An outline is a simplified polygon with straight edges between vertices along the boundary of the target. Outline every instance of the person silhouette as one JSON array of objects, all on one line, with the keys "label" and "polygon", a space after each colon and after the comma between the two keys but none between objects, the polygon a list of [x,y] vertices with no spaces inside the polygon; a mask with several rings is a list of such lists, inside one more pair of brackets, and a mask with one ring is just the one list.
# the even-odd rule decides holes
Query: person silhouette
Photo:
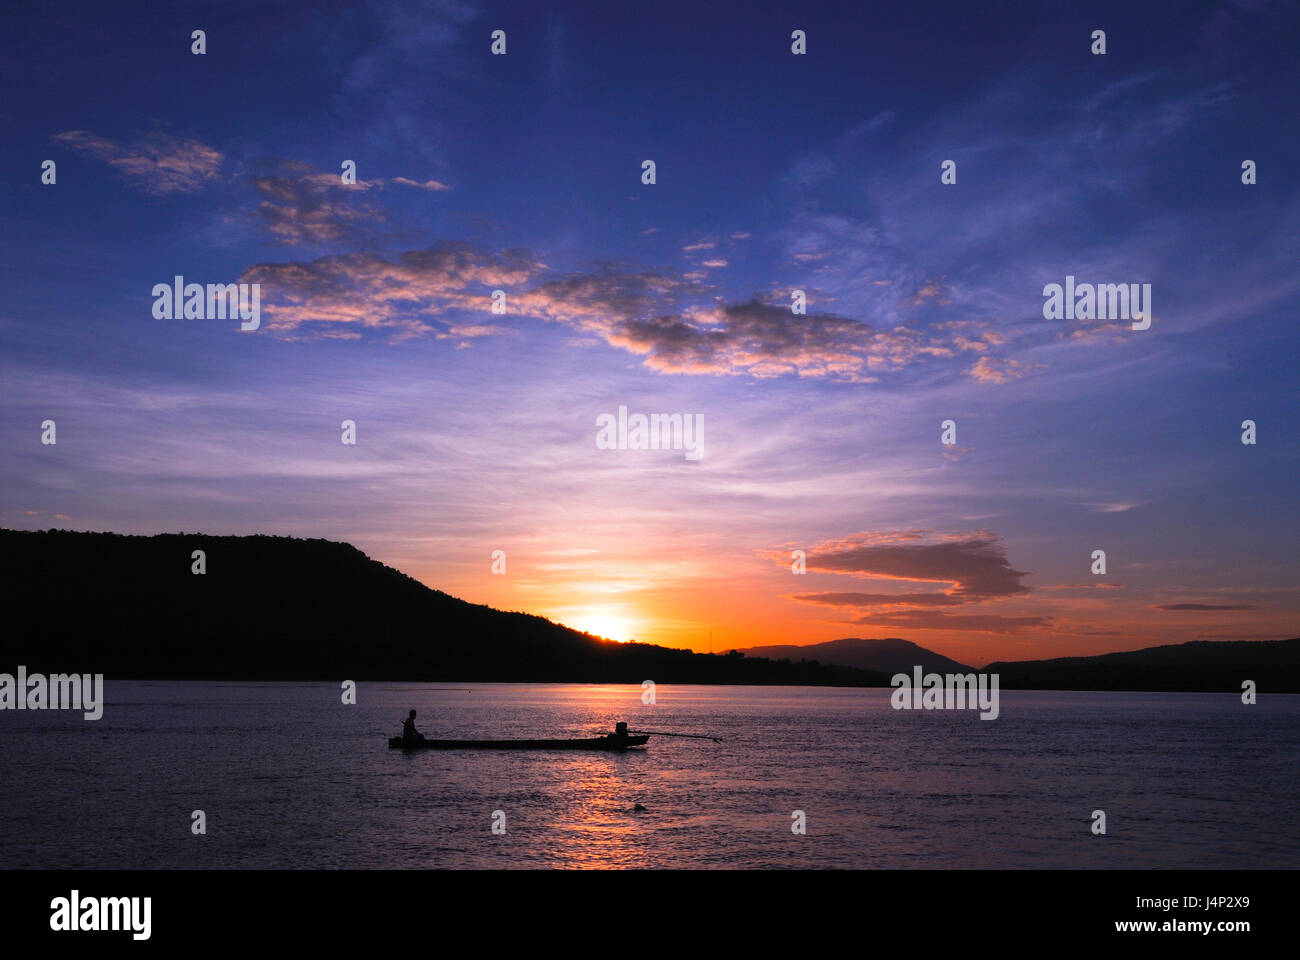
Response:
[{"label": "person silhouette", "polygon": [[407,718],[403,723],[402,741],[407,744],[421,742],[425,739],[415,728],[415,723],[416,711],[411,709]]}]

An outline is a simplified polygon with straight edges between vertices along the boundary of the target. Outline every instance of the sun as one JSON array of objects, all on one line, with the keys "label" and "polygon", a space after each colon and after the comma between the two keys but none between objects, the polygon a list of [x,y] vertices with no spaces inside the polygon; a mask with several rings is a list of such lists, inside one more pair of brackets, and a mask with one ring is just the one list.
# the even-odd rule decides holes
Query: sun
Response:
[{"label": "sun", "polygon": [[632,631],[628,622],[615,615],[610,614],[603,611],[594,611],[589,614],[577,618],[576,628],[592,634],[622,643],[628,642],[632,637]]}]

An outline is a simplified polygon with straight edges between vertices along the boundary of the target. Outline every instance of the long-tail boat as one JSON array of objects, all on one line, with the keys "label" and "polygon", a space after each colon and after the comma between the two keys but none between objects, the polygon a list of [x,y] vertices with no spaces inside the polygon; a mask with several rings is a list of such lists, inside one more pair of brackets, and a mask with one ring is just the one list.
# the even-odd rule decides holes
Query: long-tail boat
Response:
[{"label": "long-tail boat", "polygon": [[644,746],[649,739],[648,735],[619,737],[614,735],[592,738],[562,739],[466,740],[435,740],[427,739],[404,742],[402,737],[393,737],[388,740],[389,747],[410,750],[599,750],[620,752],[632,747]]},{"label": "long-tail boat", "polygon": [[630,747],[644,746],[649,738],[649,734],[637,736],[629,735],[626,722],[618,722],[615,733],[593,738],[555,739],[471,740],[430,740],[418,735],[414,738],[398,736],[389,739],[389,747],[410,750],[434,749],[439,750],[483,749],[498,750],[601,750],[622,752]]}]

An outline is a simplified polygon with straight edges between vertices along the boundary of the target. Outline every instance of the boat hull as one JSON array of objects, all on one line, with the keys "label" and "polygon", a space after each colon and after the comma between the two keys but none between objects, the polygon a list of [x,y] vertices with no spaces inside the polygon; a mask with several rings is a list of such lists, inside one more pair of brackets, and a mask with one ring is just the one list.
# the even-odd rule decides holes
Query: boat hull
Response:
[{"label": "boat hull", "polygon": [[586,750],[621,752],[630,747],[644,746],[649,738],[648,734],[617,739],[604,737],[579,739],[497,740],[424,740],[405,744],[400,736],[388,739],[389,747],[407,750]]}]

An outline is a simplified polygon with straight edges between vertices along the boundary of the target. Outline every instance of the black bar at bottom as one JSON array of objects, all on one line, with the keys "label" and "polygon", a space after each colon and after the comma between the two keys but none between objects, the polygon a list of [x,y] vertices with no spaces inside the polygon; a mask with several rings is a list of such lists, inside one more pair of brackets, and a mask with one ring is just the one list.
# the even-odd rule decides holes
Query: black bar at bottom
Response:
[{"label": "black bar at bottom", "polygon": [[[433,949],[463,940],[499,948],[511,940],[536,949],[539,936],[562,950],[571,937],[584,950],[620,950],[627,937],[650,937],[660,950],[716,943],[732,952],[747,941],[770,947],[773,936],[827,946],[826,937],[842,933],[862,947],[933,945],[937,950],[980,943],[1039,945],[1089,943],[1188,946],[1196,942],[1219,949],[1277,941],[1288,930],[1293,873],[1281,871],[1003,871],[743,872],[569,871],[535,872],[338,871],[9,871],[0,873],[0,929],[5,943],[30,942],[96,950],[112,944],[129,949],[274,945],[338,947],[348,942],[400,950],[414,936]],[[53,930],[51,919],[70,927],[74,889],[83,916],[96,923],[101,912],[132,930]],[[143,910],[129,914],[120,901],[103,905],[102,898],[149,898],[148,939],[142,939]],[[592,941],[603,933],[621,939]],[[59,897],[68,902],[60,917]]]}]

